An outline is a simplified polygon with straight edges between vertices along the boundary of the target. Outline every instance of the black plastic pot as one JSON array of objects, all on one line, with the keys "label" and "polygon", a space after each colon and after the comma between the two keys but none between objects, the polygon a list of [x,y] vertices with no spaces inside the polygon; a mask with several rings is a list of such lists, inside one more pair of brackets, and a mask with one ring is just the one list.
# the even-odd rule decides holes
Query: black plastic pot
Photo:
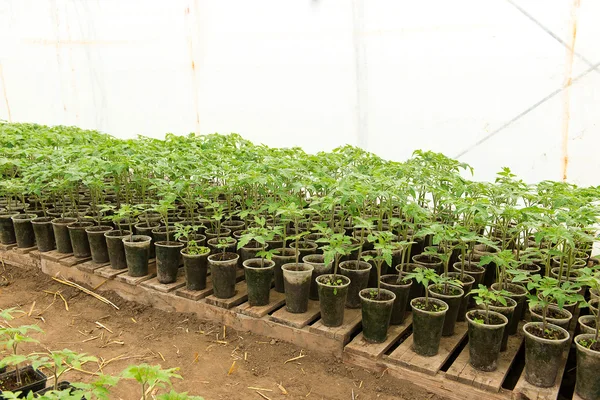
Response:
[{"label": "black plastic pot", "polygon": [[469,298],[468,294],[471,290],[475,281],[474,277],[465,273],[463,275],[461,280],[461,272],[449,272],[448,276],[461,282],[462,286],[463,294],[457,315],[457,322],[462,322],[466,320],[466,314],[470,299]]},{"label": "black plastic pot", "polygon": [[[56,385],[58,391],[61,391],[69,389],[74,389],[74,387],[67,381],[61,381]],[[53,390],[54,390],[54,385],[51,385],[51,386],[41,390],[36,391],[35,394],[38,395],[44,395]],[[85,400],[85,397],[81,398]]]},{"label": "black plastic pot", "polygon": [[239,257],[237,253],[226,252],[224,253],[221,252],[208,256],[208,264],[211,271],[212,283],[215,297],[223,299],[230,298],[235,295],[235,289],[237,265]]},{"label": "black plastic pot", "polygon": [[19,248],[29,248],[35,246],[35,235],[31,221],[36,218],[37,218],[37,214],[19,214],[12,217],[15,234],[18,249]]},{"label": "black plastic pot", "polygon": [[[563,309],[559,309],[558,306],[553,305],[549,305],[548,310],[556,314],[560,314],[559,318],[547,316],[546,320],[547,322],[558,326],[566,330],[568,330],[572,316],[572,314],[567,310]],[[532,322],[543,322],[542,308],[538,306],[533,307],[531,305],[529,308]]]},{"label": "black plastic pot", "polygon": [[[240,262],[243,264],[247,260],[257,258],[257,253],[262,250],[262,246],[256,242],[252,241],[245,246],[238,249],[237,251],[240,256]],[[265,249],[268,249],[268,245],[265,244]],[[257,247],[253,247],[253,245],[256,246]]]},{"label": "black plastic pot", "polygon": [[390,324],[395,325],[401,324],[404,320],[406,312],[406,308],[409,303],[409,295],[412,284],[412,280],[408,280],[408,282],[404,282],[403,280],[398,281],[399,275],[393,274],[380,276],[381,288],[391,291],[395,296],[395,298],[390,321]]},{"label": "black plastic pot", "polygon": [[569,333],[564,329],[552,324],[546,325],[551,329],[561,333],[561,339],[547,339],[541,338],[529,332],[529,328],[537,327],[541,328],[544,324],[540,322],[531,322],[524,325],[523,329],[525,336],[525,379],[530,383],[536,386],[543,387],[550,387],[554,385],[558,371],[562,364],[561,362],[564,352],[569,345]]},{"label": "black plastic pot", "polygon": [[122,239],[124,247],[128,272],[129,275],[133,277],[140,277],[148,275],[148,263],[150,251],[150,245],[152,238],[144,235],[132,235]]},{"label": "black plastic pot", "polygon": [[[514,299],[506,297],[505,299],[507,303],[507,306],[497,305],[490,305],[490,311],[493,311],[503,315],[507,318],[508,322],[504,330],[501,345],[500,352],[507,350],[507,344],[509,333],[509,328],[513,323],[518,325],[518,321],[514,318],[514,311],[517,305],[517,303]],[[480,308],[484,308],[481,305]]]},{"label": "black plastic pot", "polygon": [[91,253],[90,247],[86,231],[86,229],[93,226],[93,222],[75,222],[68,225],[69,233],[73,250],[73,253],[76,258],[82,258],[89,257]]},{"label": "black plastic pot", "polygon": [[467,313],[466,318],[468,322],[468,328],[470,363],[476,369],[487,372],[495,371],[497,368],[497,362],[501,347],[502,340],[505,328],[508,323],[508,319],[502,314],[490,310],[487,315],[491,322],[496,322],[488,324],[475,322],[476,319],[485,320],[486,316],[486,312],[481,310],[472,310]]},{"label": "black plastic pot", "polygon": [[313,268],[311,265],[300,263],[290,263],[282,266],[284,281],[284,289],[286,300],[286,310],[292,313],[303,313],[307,311],[308,307],[309,296],[311,280]]},{"label": "black plastic pot", "polygon": [[56,247],[54,233],[52,225],[52,217],[39,217],[32,220],[32,224],[34,232],[36,244],[39,252],[47,252],[55,249]]},{"label": "black plastic pot", "polygon": [[437,354],[439,350],[439,346],[443,329],[445,316],[448,309],[448,305],[444,301],[433,298],[429,298],[429,302],[435,304],[439,309],[431,311],[422,310],[414,305],[418,302],[423,304],[426,298],[422,297],[412,299],[410,304],[413,312],[413,351],[420,355],[429,357]]},{"label": "black plastic pot", "polygon": [[55,239],[56,247],[58,252],[64,254],[68,254],[73,253],[73,249],[69,232],[68,225],[77,222],[77,218],[57,218],[52,220],[52,225]]},{"label": "black plastic pot", "polygon": [[522,320],[524,316],[525,312],[525,307],[528,291],[521,285],[512,283],[508,284],[500,285],[499,283],[495,283],[491,285],[491,289],[496,291],[500,291],[503,289],[510,293],[509,297],[516,301],[517,305],[514,312],[514,318],[517,322],[507,327],[509,331],[509,335],[513,335],[516,333],[518,326],[518,321]]},{"label": "black plastic pot", "polygon": [[312,254],[303,257],[302,260],[303,263],[313,266],[313,270],[311,280],[311,284],[310,289],[309,298],[313,300],[319,300],[318,287],[316,283],[316,278],[322,275],[331,273],[332,269],[332,262],[325,266],[324,260],[324,256],[321,254]]},{"label": "black plastic pot", "polygon": [[93,226],[85,229],[86,231],[90,248],[91,257],[93,262],[98,263],[105,263],[110,261],[109,257],[107,243],[105,236],[105,233],[113,230],[113,228],[109,226]]},{"label": "black plastic pot", "polygon": [[361,300],[362,328],[363,337],[367,342],[376,343],[381,343],[386,340],[394,303],[396,297],[394,293],[385,289],[381,289],[377,297],[377,289],[371,288],[360,290],[359,295]]},{"label": "black plastic pot", "polygon": [[[496,281],[496,273],[497,267],[495,262],[491,262],[484,267],[486,271],[484,277],[482,284],[489,287]],[[474,255],[482,256],[494,254],[496,250],[492,248],[485,245],[476,245],[473,251]]]},{"label": "black plastic pot", "polygon": [[[423,297],[425,294],[423,286],[420,283],[416,282],[416,279],[412,279],[412,283],[409,290],[409,295],[408,295],[406,311],[411,311],[412,309],[410,302],[414,299],[419,297]],[[421,265],[413,263],[407,263],[405,264],[396,266],[395,269],[400,275],[400,273],[404,274],[414,271],[414,269],[418,267],[422,267]]]},{"label": "black plastic pot", "polygon": [[[22,392],[20,397],[26,397],[31,392],[35,392],[43,389],[46,387],[47,377],[39,370],[35,371],[31,365],[28,365],[19,369],[22,380],[25,373],[31,378],[29,383],[19,388],[16,388],[11,391],[15,392],[19,391]],[[14,379],[16,375],[16,370],[11,370],[11,371],[0,374],[0,381],[5,381],[9,379]],[[2,395],[0,390],[0,398],[4,398]]]},{"label": "black plastic pot", "polygon": [[443,263],[440,258],[436,256],[432,256],[424,254],[420,254],[412,257],[412,262],[419,265],[422,267],[432,269],[436,271],[439,274],[443,273]]},{"label": "black plastic pot", "polygon": [[593,315],[586,315],[578,318],[578,322],[580,331],[583,334],[595,334],[596,330],[595,325],[596,317]]},{"label": "black plastic pot", "polygon": [[12,217],[19,215],[19,212],[5,212],[0,214],[0,243],[6,245],[12,244],[16,243],[16,239]]},{"label": "black plastic pot", "polygon": [[125,255],[125,251],[123,241],[124,238],[128,238],[131,234],[131,232],[127,230],[112,230],[104,232],[107,249],[109,259],[111,268],[120,270],[127,268],[127,264]]},{"label": "black plastic pot", "polygon": [[[298,245],[299,247],[299,255],[298,259],[300,260],[300,264],[304,256],[313,254],[317,254],[316,253],[318,246],[315,242],[307,241],[300,241]],[[291,242],[293,243],[290,243],[289,248],[293,249],[294,251],[296,250],[295,246],[295,242]]]},{"label": "black plastic pot", "polygon": [[441,293],[444,289],[444,284],[440,285],[430,285],[428,289],[430,296],[444,301],[448,305],[448,309],[445,315],[443,330],[442,335],[445,336],[450,336],[454,334],[454,330],[458,314],[464,294],[463,290],[457,286],[452,285],[448,285],[449,291],[455,292],[455,294],[447,294]]},{"label": "black plastic pot", "polygon": [[579,341],[590,341],[594,339],[595,335],[591,334],[582,334],[575,337],[575,341],[577,354],[577,366],[575,391],[583,400],[595,400],[600,399],[600,379],[598,379],[598,372],[600,369],[600,352],[583,346]]},{"label": "black plastic pot", "polygon": [[229,229],[225,228],[221,228],[218,234],[217,233],[215,229],[209,229],[205,230],[204,235],[206,236],[207,240],[214,238],[221,237],[227,237],[231,236],[232,231]]},{"label": "black plastic pot", "polygon": [[135,235],[141,235],[148,236],[152,238],[150,246],[150,253],[149,258],[155,258],[155,245],[154,247],[155,240],[154,235],[152,231],[160,226],[160,222],[153,222],[145,223],[147,222],[142,222],[134,225]]},{"label": "black plastic pot", "polygon": [[165,226],[160,226],[153,229],[152,232],[154,240],[155,243],[161,241],[174,241],[175,230],[174,226],[169,226],[168,229],[168,239],[167,236],[167,227]]},{"label": "black plastic pot", "polygon": [[275,290],[280,293],[284,293],[284,287],[283,272],[281,267],[286,264],[295,262],[295,250],[288,248],[276,248],[276,254],[273,255],[272,259],[275,263],[274,270],[274,278]]},{"label": "black plastic pot", "polygon": [[275,264],[273,261],[260,258],[254,258],[244,261],[243,264],[245,275],[245,279],[247,283],[248,297],[248,303],[252,306],[263,306],[268,304],[270,299],[270,291],[273,278],[273,272]]},{"label": "black plastic pot", "polygon": [[[485,268],[477,265],[473,262],[466,261],[464,267],[464,274],[468,275],[473,277],[474,281],[471,286],[471,288],[477,288],[479,284],[483,284],[483,281],[485,273]],[[467,299],[467,308],[474,307],[475,303],[473,296],[465,296]],[[462,263],[460,260],[459,262],[453,264],[453,271],[459,273],[460,276]],[[466,295],[470,292],[470,288],[469,290],[464,290]],[[462,257],[462,255],[459,255],[459,261]],[[476,257],[479,259],[479,256]]]},{"label": "black plastic pot", "polygon": [[[328,327],[337,327],[343,324],[346,299],[350,282],[349,278],[339,274],[335,276],[335,281],[333,273],[317,276],[316,281],[318,289],[319,300],[321,313],[321,320],[324,325]],[[339,281],[339,284],[333,285],[329,283]]]},{"label": "black plastic pot", "polygon": [[202,290],[206,288],[206,282],[208,267],[207,260],[210,253],[190,255],[185,248],[180,251],[183,258],[185,275],[186,277],[186,288],[189,290]]},{"label": "black plastic pot", "polygon": [[165,284],[176,282],[180,261],[180,253],[183,248],[183,243],[174,241],[158,241],[155,244],[156,259],[157,275],[158,283]]},{"label": "black plastic pot", "polygon": [[362,261],[350,260],[339,263],[339,267],[340,273],[350,279],[350,283],[347,296],[346,305],[347,308],[358,308],[361,306],[361,302],[359,294],[361,290],[367,288],[371,267],[369,263]]}]

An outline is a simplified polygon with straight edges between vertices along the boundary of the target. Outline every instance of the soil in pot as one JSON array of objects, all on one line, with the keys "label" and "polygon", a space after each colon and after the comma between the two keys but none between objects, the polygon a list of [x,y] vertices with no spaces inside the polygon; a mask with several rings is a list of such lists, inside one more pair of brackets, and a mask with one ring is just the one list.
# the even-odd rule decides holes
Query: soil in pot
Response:
[{"label": "soil in pot", "polygon": [[448,308],[445,316],[442,334],[444,336],[449,336],[453,335],[456,322],[462,299],[464,296],[464,291],[460,288],[456,286],[448,284],[449,285],[434,285],[429,285],[429,292],[431,297],[442,300],[447,304]]},{"label": "soil in pot", "polygon": [[312,254],[312,255],[303,256],[302,260],[304,263],[313,266],[313,270],[311,280],[311,285],[310,289],[309,298],[313,300],[319,300],[318,287],[316,283],[316,278],[322,275],[331,273],[332,269],[332,263],[325,265],[324,260],[324,256],[321,254]]},{"label": "soil in pot", "polygon": [[517,305],[514,311],[514,318],[512,319],[507,327],[509,335],[514,335],[517,331],[519,321],[524,318],[526,301],[528,292],[523,286],[519,284],[509,283],[505,283],[501,285],[500,283],[494,283],[491,287],[492,290],[498,291],[505,290],[510,293],[509,297],[516,301]]},{"label": "soil in pot", "polygon": [[[568,329],[570,322],[572,318],[572,314],[567,310],[563,309],[559,309],[558,306],[550,305],[547,310],[546,320],[550,323],[562,327],[560,328]],[[543,312],[542,308],[538,306],[532,307],[530,305],[531,322],[543,322]]]},{"label": "soil in pot", "polygon": [[525,334],[525,377],[528,382],[536,386],[543,387],[550,387],[554,385],[563,354],[565,350],[568,346],[569,334],[566,330],[555,325],[548,324],[546,330],[543,329],[543,323],[539,322],[529,322],[522,327]]},{"label": "soil in pot", "polygon": [[160,284],[168,284],[176,281],[180,262],[180,252],[184,245],[180,242],[172,241],[160,241],[155,243],[157,278]]},{"label": "soil in pot", "polygon": [[0,214],[0,243],[6,245],[12,244],[16,243],[16,239],[12,217],[20,214],[17,212],[5,212]]},{"label": "soil in pot", "polygon": [[595,334],[582,334],[575,337],[575,341],[577,354],[577,366],[575,391],[583,400],[595,400],[600,399],[600,381],[598,378],[598,372],[600,369],[600,343],[594,340]]},{"label": "soil in pot", "polygon": [[17,247],[22,248],[29,248],[35,246],[35,234],[33,229],[32,220],[38,217],[36,214],[19,214],[12,217],[14,229],[17,245]]},{"label": "soil in pot", "polygon": [[582,316],[578,318],[578,321],[581,333],[588,334],[595,334],[596,330],[596,319],[594,315],[585,315],[587,316]]},{"label": "soil in pot", "polygon": [[476,369],[487,372],[495,371],[497,368],[497,363],[505,328],[508,323],[508,319],[504,315],[491,311],[487,313],[481,310],[472,310],[467,313],[466,318],[468,322],[468,329],[470,361],[471,365]]},{"label": "soil in pot", "polygon": [[443,273],[443,262],[439,257],[430,255],[420,254],[412,257],[412,262],[419,265],[422,267],[429,268],[435,270],[439,274]]},{"label": "soil in pot", "polygon": [[205,230],[204,234],[207,238],[207,240],[210,239],[220,237],[227,237],[231,236],[232,231],[229,229],[225,228],[221,228],[218,233],[215,229],[209,229]]},{"label": "soil in pot", "polygon": [[250,306],[263,306],[269,304],[271,284],[273,279],[273,272],[275,263],[273,261],[260,258],[255,258],[244,261],[243,265],[245,273],[245,279],[247,283],[248,299]]},{"label": "soil in pot", "polygon": [[406,308],[409,302],[410,289],[412,285],[412,280],[404,281],[401,276],[394,274],[382,275],[380,279],[381,288],[385,289],[394,293],[395,297],[390,322],[391,325],[401,325],[404,320],[406,312]]},{"label": "soil in pot", "polygon": [[109,261],[109,257],[107,243],[105,233],[113,230],[113,228],[109,226],[94,226],[86,229],[92,260],[93,262],[98,263],[105,263]]},{"label": "soil in pot", "polygon": [[27,396],[31,392],[35,392],[44,389],[46,385],[47,377],[40,371],[36,371],[29,365],[28,365],[19,369],[20,373],[21,383],[19,386],[17,383],[16,371],[14,369],[8,372],[6,372],[0,375],[0,398],[2,391],[21,391],[23,396]]},{"label": "soil in pot", "polygon": [[311,265],[300,263],[299,264],[291,263],[282,266],[284,281],[284,289],[286,300],[286,308],[288,312],[295,313],[302,313],[306,312],[308,308],[309,294],[313,268]]},{"label": "soil in pot", "polygon": [[346,307],[351,308],[358,308],[361,306],[361,302],[359,294],[361,290],[367,288],[371,267],[369,263],[362,261],[351,260],[340,263],[339,267],[340,273],[350,279],[350,285],[349,285],[346,303]]},{"label": "soil in pot", "polygon": [[160,226],[160,222],[153,222],[145,223],[147,222],[142,222],[134,225],[135,235],[141,235],[148,236],[152,238],[150,248],[150,258],[155,258],[155,245],[154,247],[155,240],[154,235],[152,231]]},{"label": "soil in pot", "polygon": [[420,297],[412,300],[410,304],[413,311],[413,351],[420,355],[428,357],[435,356],[438,352],[444,323],[445,315],[448,309],[448,305],[442,300],[431,298],[426,303],[426,298]]},{"label": "soil in pot", "polygon": [[396,297],[394,293],[386,289],[382,289],[378,292],[376,288],[362,289],[359,294],[361,300],[362,322],[362,329],[363,337],[367,342],[376,343],[381,343],[386,340],[394,303]]},{"label": "soil in pot", "polygon": [[[298,260],[302,260],[304,256],[312,254],[316,254],[316,251],[318,246],[316,243],[309,241],[300,241],[298,244],[299,256]],[[294,250],[296,249],[295,244],[296,246],[295,242],[292,242],[288,247]]]},{"label": "soil in pot", "polygon": [[55,249],[56,247],[54,233],[52,225],[52,217],[38,217],[33,220],[32,224],[34,232],[36,244],[39,252],[47,252]]},{"label": "soil in pot", "polygon": [[[256,254],[262,250],[262,245],[254,240],[252,240],[244,246],[238,249],[238,253],[240,256],[240,261],[243,265],[244,261],[255,258],[258,258]],[[265,244],[265,249],[268,249],[268,245]]]},{"label": "soil in pot", "polygon": [[149,249],[152,238],[144,235],[132,235],[122,239],[124,247],[128,272],[129,275],[133,277],[140,277],[148,275],[148,261],[150,252]]},{"label": "soil in pot", "polygon": [[278,248],[274,251],[277,252],[273,255],[272,259],[275,263],[274,270],[274,282],[275,290],[280,293],[284,293],[284,285],[283,272],[281,267],[286,264],[295,262],[295,250],[288,248]]},{"label": "soil in pot", "polygon": [[219,253],[210,255],[208,258],[208,264],[210,268],[214,293],[215,297],[222,299],[232,298],[235,294],[236,273],[239,256],[237,253],[227,252],[221,252]]},{"label": "soil in pot", "polygon": [[219,252],[223,253],[223,248],[219,248],[219,244],[226,241],[227,245],[225,248],[225,252],[236,253],[236,246],[237,242],[234,238],[228,237],[222,237],[220,238],[212,238],[207,240],[207,247],[211,250],[211,254],[218,254]]},{"label": "soil in pot", "polygon": [[350,282],[349,278],[340,274],[335,275],[331,274],[325,274],[316,278],[321,312],[321,320],[325,326],[332,327],[340,326],[343,324],[346,299]]},{"label": "soil in pot", "polygon": [[[507,344],[509,333],[508,328],[513,320],[514,318],[514,311],[517,305],[516,301],[512,299],[507,297],[505,299],[507,304],[505,306],[499,302],[496,302],[490,305],[490,311],[493,311],[503,315],[507,318],[508,322],[504,330],[500,351],[505,351],[507,348]],[[483,305],[478,307],[482,310]]]},{"label": "soil in pot", "polygon": [[73,249],[68,228],[67,226],[78,221],[74,218],[57,218],[52,220],[53,231],[54,233],[57,251],[63,254],[68,254],[73,253]]},{"label": "soil in pot", "polygon": [[185,248],[180,251],[183,258],[184,266],[184,270],[186,278],[186,289],[194,291],[206,289],[206,282],[208,269],[208,265],[207,261],[210,251],[208,248],[204,248],[207,252],[200,254],[189,254],[187,249]]},{"label": "soil in pot", "polygon": [[464,294],[461,301],[457,315],[457,322],[462,322],[466,320],[466,314],[470,300],[470,296],[467,295],[471,290],[476,279],[470,275],[466,273],[462,274],[462,278],[460,272],[449,272],[448,276],[461,282]]},{"label": "soil in pot", "polygon": [[86,231],[86,229],[93,226],[93,222],[75,222],[68,225],[69,235],[71,239],[72,249],[73,247],[73,253],[76,258],[85,258],[91,256],[91,252],[89,243]]}]

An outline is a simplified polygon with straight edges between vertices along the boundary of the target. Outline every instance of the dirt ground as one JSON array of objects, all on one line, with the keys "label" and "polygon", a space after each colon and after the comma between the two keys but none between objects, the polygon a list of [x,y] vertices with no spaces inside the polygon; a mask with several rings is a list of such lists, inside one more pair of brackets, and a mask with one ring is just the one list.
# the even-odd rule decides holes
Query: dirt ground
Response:
[{"label": "dirt ground", "polygon": [[[123,300],[112,292],[101,293],[118,306],[119,310],[79,291],[56,282],[39,271],[6,266],[0,272],[10,283],[0,289],[0,308],[17,307],[30,314],[13,321],[13,325],[37,323],[46,333],[35,335],[42,345],[23,346],[23,351],[36,351],[42,347],[53,350],[66,348],[93,355],[109,363],[102,368],[105,373],[118,374],[128,365],[142,363],[159,364],[165,367],[179,367],[183,380],[176,380],[173,385],[176,390],[202,396],[207,400],[226,399],[322,399],[349,400],[353,399],[362,400],[373,399],[440,400],[444,399],[406,382],[397,380],[385,374],[376,374],[344,364],[332,357],[306,351],[296,346],[246,332],[236,332],[221,325],[199,320],[193,315],[165,312]],[[139,398],[139,388],[134,381],[122,381],[112,392],[111,398],[128,400]],[[93,375],[70,371],[64,378],[70,381],[91,381]],[[97,373],[99,365],[85,364],[85,370]],[[305,356],[294,361],[285,362],[300,355]],[[53,294],[61,292],[66,301]]]}]

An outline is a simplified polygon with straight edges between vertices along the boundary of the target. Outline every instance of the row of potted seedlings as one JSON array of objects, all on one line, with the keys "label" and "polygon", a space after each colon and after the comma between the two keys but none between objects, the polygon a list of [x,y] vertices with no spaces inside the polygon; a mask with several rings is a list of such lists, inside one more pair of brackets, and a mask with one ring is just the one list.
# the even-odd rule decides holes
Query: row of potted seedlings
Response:
[{"label": "row of potted seedlings", "polygon": [[[589,304],[592,315],[598,315],[593,286],[596,279],[591,251],[598,214],[599,189],[547,181],[530,186],[517,179],[507,168],[500,171],[494,184],[467,180],[460,173],[470,167],[437,153],[418,151],[404,163],[389,162],[350,146],[311,156],[298,149],[274,149],[254,145],[236,135],[189,137],[168,136],[164,141],[144,138],[124,142],[95,132],[85,137],[67,131],[70,141],[50,135],[51,147],[40,146],[38,136],[48,135],[47,127],[0,124],[14,144],[3,149],[1,193],[0,240],[5,244],[16,240],[21,248],[32,244],[18,240],[22,230],[36,238],[39,251],[52,247],[51,232],[58,251],[91,258],[96,262],[110,261],[112,268],[125,269],[133,276],[147,275],[148,259],[156,257],[159,282],[168,283],[176,279],[178,268],[184,265],[188,290],[205,288],[207,271],[211,270],[215,296],[225,298],[235,295],[236,268],[244,268],[251,305],[268,304],[271,285],[286,295],[286,308],[291,312],[305,312],[309,298],[319,300],[324,325],[341,326],[345,307],[362,308],[364,339],[375,342],[385,341],[389,323],[402,323],[406,311],[413,311],[414,350],[423,355],[436,354],[440,335],[452,335],[456,320],[468,320],[472,366],[484,370],[494,369],[498,351],[506,346],[508,336],[517,333],[518,322],[529,308],[533,325],[524,325],[527,355],[526,378],[535,385],[548,386],[553,375],[551,370],[538,371],[534,355],[536,346],[569,343],[559,323],[570,307]],[[596,355],[595,338],[587,338],[582,346]],[[578,393],[585,398],[586,389],[578,375]],[[544,367],[557,369],[560,362],[546,360]],[[578,374],[595,373],[597,368],[578,368]],[[584,318],[581,324],[593,324],[594,318]],[[36,152],[22,151],[33,146]]]}]

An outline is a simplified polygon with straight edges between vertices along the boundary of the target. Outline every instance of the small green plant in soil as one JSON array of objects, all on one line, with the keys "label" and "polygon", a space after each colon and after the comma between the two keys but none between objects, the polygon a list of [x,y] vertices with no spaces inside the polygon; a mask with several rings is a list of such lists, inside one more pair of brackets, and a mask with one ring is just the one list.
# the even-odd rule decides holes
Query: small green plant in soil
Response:
[{"label": "small green plant in soil", "polygon": [[199,246],[197,242],[192,238],[197,231],[199,227],[190,225],[184,225],[179,223],[175,223],[175,232],[174,236],[175,240],[179,240],[181,238],[185,239],[186,243],[186,247],[185,247],[187,254],[192,255],[199,255],[208,254],[211,250],[207,247],[203,246]]},{"label": "small green plant in soil", "polygon": [[563,309],[564,304],[578,302],[584,300],[582,296],[576,292],[580,289],[568,281],[564,281],[560,285],[558,280],[548,276],[542,277],[537,274],[530,277],[530,281],[527,284],[527,288],[530,292],[535,290],[538,295],[528,294],[529,304],[533,307],[541,307],[543,323],[541,335],[545,338],[550,338],[552,331],[548,326],[547,318],[549,310],[549,306],[553,304],[557,305],[559,309]]},{"label": "small green plant in soil", "polygon": [[[590,290],[594,290],[598,293],[600,290],[600,271],[586,267],[581,270],[581,275],[578,279],[578,283],[589,286]],[[595,335],[592,343],[588,346],[583,347],[593,348],[590,346],[595,345],[593,350],[600,350],[600,344],[597,343],[599,339],[600,331],[600,313],[599,302],[596,303],[596,307],[591,307],[589,302],[582,301],[579,305],[581,307],[589,307],[590,311],[594,317]],[[579,342],[583,345],[582,341]]]},{"label": "small green plant in soil", "polygon": [[506,296],[511,295],[506,291],[493,291],[489,290],[486,286],[479,284],[477,289],[472,289],[469,293],[469,295],[472,295],[477,305],[483,305],[485,311],[484,315],[484,319],[473,319],[477,323],[489,325],[490,323],[489,316],[490,306],[492,305],[499,304],[503,306],[507,306]]},{"label": "small green plant in soil", "polygon": [[88,355],[84,353],[77,353],[67,349],[55,351],[50,351],[47,353],[33,353],[28,356],[29,361],[34,369],[44,368],[48,371],[50,371],[53,378],[53,389],[56,390],[58,389],[57,385],[60,381],[60,379],[64,373],[71,369],[82,369],[83,365],[89,362],[95,362],[99,361],[96,357]]},{"label": "small green plant in soil", "polygon": [[274,249],[269,251],[266,250],[267,241],[273,240],[275,234],[273,230],[266,227],[266,219],[262,217],[254,216],[255,226],[249,227],[246,233],[240,237],[237,246],[238,250],[253,241],[260,246],[260,250],[256,254],[261,260],[261,268],[264,267],[264,260],[266,259],[271,260],[274,253]]},{"label": "small green plant in soil", "polygon": [[390,231],[376,231],[368,235],[368,241],[374,243],[374,249],[376,252],[375,256],[368,255],[361,257],[366,261],[373,260],[377,271],[377,289],[374,294],[370,292],[371,298],[374,299],[380,299],[381,289],[380,276],[381,278],[381,269],[384,262],[390,266],[392,265],[392,253],[398,246],[392,243],[394,236]]},{"label": "small green plant in soil", "polygon": [[[19,365],[28,360],[27,356],[18,354],[18,349],[21,343],[37,343],[37,340],[27,335],[31,332],[44,332],[38,325],[22,325],[17,327],[13,327],[6,325],[8,326],[0,326],[0,346],[4,347],[12,352],[13,354],[0,360],[0,368],[9,365],[14,366],[16,374],[16,383],[17,387],[23,386]],[[0,316],[7,321],[13,318],[12,314],[16,313],[16,309],[9,309],[2,312]]]},{"label": "small green plant in soil", "polygon": [[[324,262],[327,265],[333,262],[333,275],[330,280],[324,283],[331,286],[340,286],[343,282],[343,280],[337,277],[338,269],[341,257],[350,254],[355,248],[352,247],[352,240],[346,234],[335,232],[329,227],[318,226],[320,232],[324,234],[323,238],[318,238],[317,243],[327,243],[320,248],[323,250]],[[337,295],[337,289],[334,289],[334,295]]]},{"label": "small green plant in soil", "polygon": [[133,365],[129,366],[121,373],[121,377],[127,379],[134,379],[141,385],[141,399],[144,400],[150,398],[148,394],[156,388],[164,388],[172,385],[171,380],[174,379],[183,379],[178,373],[177,375],[178,368],[162,369],[160,365],[151,365],[143,363],[145,364]]},{"label": "small green plant in soil", "polygon": [[425,289],[425,300],[424,304],[419,302],[415,302],[416,307],[426,311],[441,311],[437,304],[430,304],[429,299],[429,292],[428,288],[430,284],[436,284],[440,283],[441,278],[433,269],[417,267],[411,272],[406,274],[405,279],[414,279],[419,284],[423,285]]},{"label": "small green plant in soil", "polygon": [[168,215],[170,210],[174,209],[175,206],[174,203],[177,197],[174,193],[166,193],[162,199],[154,206],[153,210],[159,213],[162,217],[165,224],[167,242],[170,241],[170,230],[171,228],[169,224],[169,220]]}]

